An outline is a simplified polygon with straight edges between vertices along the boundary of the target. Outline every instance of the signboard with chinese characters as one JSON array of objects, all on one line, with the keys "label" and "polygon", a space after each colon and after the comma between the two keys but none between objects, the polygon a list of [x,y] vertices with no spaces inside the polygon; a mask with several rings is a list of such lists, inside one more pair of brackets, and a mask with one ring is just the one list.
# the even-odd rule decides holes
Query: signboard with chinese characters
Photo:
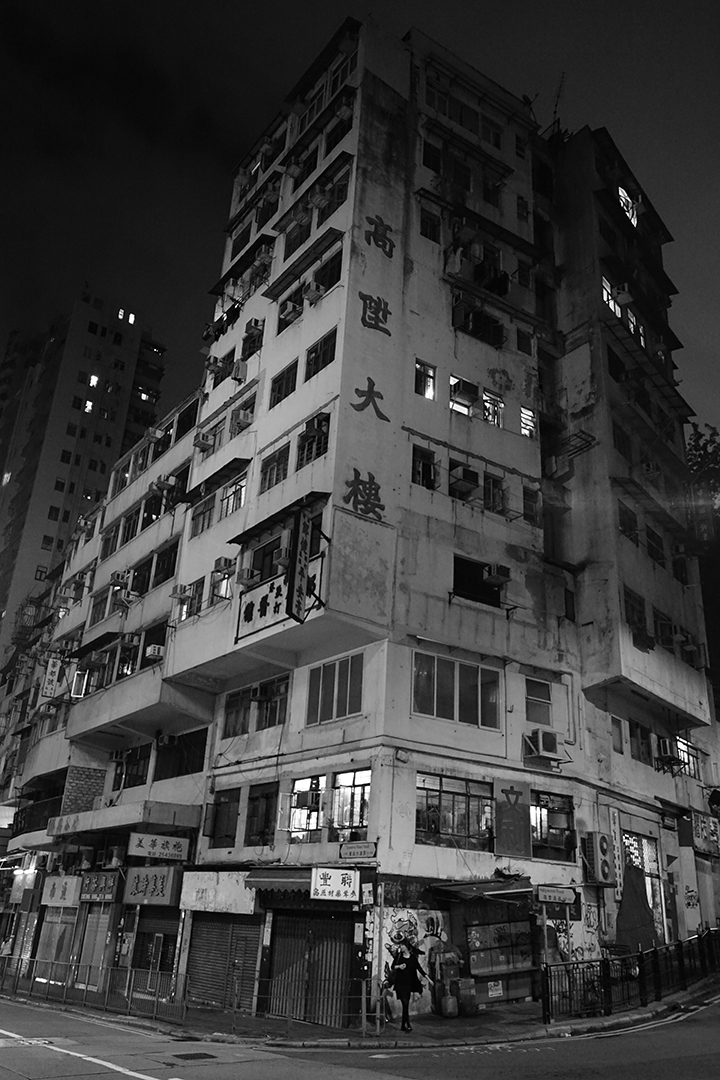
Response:
[{"label": "signboard with chinese characters", "polygon": [[549,904],[572,905],[575,901],[576,897],[575,890],[571,888],[558,886],[541,886],[539,885],[537,889],[537,899],[539,903]]},{"label": "signboard with chinese characters", "polygon": [[74,833],[80,831],[80,815],[76,813],[49,819],[46,829],[49,835],[62,835]]},{"label": "signboard with chinese characters", "polygon": [[253,915],[255,910],[255,892],[243,886],[248,872],[236,871],[185,871],[183,878],[180,905],[182,909],[194,911],[232,913]]},{"label": "signboard with chinese characters", "polygon": [[310,895],[312,899],[337,900],[358,902],[360,897],[360,876],[359,871],[336,867],[329,868],[313,867],[312,871]]},{"label": "signboard with chinese characters", "polygon": [[61,670],[61,660],[57,657],[51,657],[48,661],[42,689],[42,696],[48,698],[54,698],[57,692],[57,688]]},{"label": "signboard with chinese characters", "polygon": [[119,889],[120,877],[118,871],[105,871],[103,872],[90,872],[82,875],[82,886],[80,896],[81,902],[103,903],[115,901]]},{"label": "signboard with chinese characters", "polygon": [[692,810],[692,819],[693,845],[695,850],[706,854],[720,855],[720,824],[715,817]]},{"label": "signboard with chinese characters", "polygon": [[127,851],[128,856],[147,857],[158,858],[176,861],[187,861],[189,849],[189,839],[155,834],[145,834],[130,832]]},{"label": "signboard with chinese characters", "polygon": [[[290,597],[289,576],[279,575],[247,590],[242,594],[238,617],[236,640],[288,618],[289,605],[293,603],[293,611],[300,612],[299,594]],[[306,584],[303,588],[302,622],[304,620],[313,601],[309,599],[308,594],[318,594],[320,589],[323,555],[318,555],[311,560],[305,573]]]},{"label": "signboard with chinese characters", "polygon": [[127,872],[123,903],[135,905],[152,905],[173,906],[177,905],[181,876],[181,870],[175,866],[162,865],[130,868]]},{"label": "signboard with chinese characters", "polygon": [[353,860],[374,859],[376,855],[377,846],[376,842],[367,842],[345,842],[340,845],[339,854],[341,859]]},{"label": "signboard with chinese characters", "polygon": [[494,785],[496,824],[495,853],[518,858],[531,857],[530,794],[529,785],[525,783],[496,780]]},{"label": "signboard with chinese characters", "polygon": [[296,621],[302,623],[306,614],[306,606],[312,527],[310,516],[302,511],[298,511],[295,518],[291,556],[287,586],[286,613]]},{"label": "signboard with chinese characters", "polygon": [[55,907],[76,907],[82,898],[81,893],[82,878],[78,876],[73,877],[56,875],[46,877],[43,887],[40,904]]}]

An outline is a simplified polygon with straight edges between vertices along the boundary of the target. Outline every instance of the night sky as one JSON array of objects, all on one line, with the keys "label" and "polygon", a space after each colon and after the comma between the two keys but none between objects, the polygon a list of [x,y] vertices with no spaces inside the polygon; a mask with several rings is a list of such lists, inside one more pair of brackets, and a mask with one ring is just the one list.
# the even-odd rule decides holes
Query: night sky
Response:
[{"label": "night sky", "polygon": [[720,425],[718,253],[720,249],[720,4],[715,0],[659,3],[655,0],[454,0],[353,4],[323,0],[263,0],[259,4],[237,0],[1,0],[0,11],[0,346],[3,350],[9,329],[43,330],[55,313],[70,307],[85,279],[98,294],[115,293],[130,310],[143,310],[157,337],[169,347],[170,369],[160,407],[164,412],[196,387],[201,374],[200,333],[213,312],[208,289],[219,277],[234,166],[277,111],[278,104],[348,14],[362,19],[368,11],[391,33],[400,36],[413,24],[513,92],[533,97],[540,126],[549,124],[561,76],[566,73],[558,111],[562,126],[573,132],[585,125],[606,126],[676,240],[666,248],[666,268],[679,290],[670,319],[685,348],[676,354],[682,391],[701,421]]}]

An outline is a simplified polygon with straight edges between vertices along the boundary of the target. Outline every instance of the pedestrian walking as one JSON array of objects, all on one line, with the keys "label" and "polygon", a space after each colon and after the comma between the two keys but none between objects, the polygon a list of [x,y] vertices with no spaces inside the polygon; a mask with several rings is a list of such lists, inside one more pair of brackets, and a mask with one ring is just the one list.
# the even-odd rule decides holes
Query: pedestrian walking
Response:
[{"label": "pedestrian walking", "polygon": [[412,993],[422,994],[424,987],[420,979],[420,975],[428,977],[418,961],[418,950],[406,937],[401,943],[394,957],[390,972],[392,986],[396,996],[402,1007],[402,1014],[401,1031],[412,1031],[409,1019],[409,1004]]}]

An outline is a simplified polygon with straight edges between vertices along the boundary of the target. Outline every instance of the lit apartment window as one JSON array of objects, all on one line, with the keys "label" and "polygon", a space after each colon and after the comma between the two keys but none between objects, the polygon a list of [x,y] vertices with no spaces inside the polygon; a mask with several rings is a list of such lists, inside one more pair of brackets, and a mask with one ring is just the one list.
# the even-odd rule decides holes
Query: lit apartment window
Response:
[{"label": "lit apartment window", "polygon": [[602,279],[602,292],[603,300],[618,318],[621,318],[622,314],[622,309],[619,303],[615,300],[612,287],[609,281],[604,276]]},{"label": "lit apartment window", "polygon": [[416,359],[415,364],[415,393],[430,400],[435,400],[436,394],[436,367]]},{"label": "lit apartment window", "polygon": [[684,773],[689,776],[697,780],[701,779],[699,751],[688,741],[678,736],[676,742],[677,757],[682,764]]},{"label": "lit apartment window", "polygon": [[491,784],[462,779],[418,773],[416,779],[416,824],[415,839],[417,843],[465,849],[492,851],[493,823],[493,801]]},{"label": "lit apartment window", "polygon": [[635,226],[637,226],[638,218],[637,205],[628,193],[623,187],[618,186],[618,199],[623,210],[630,221]]},{"label": "lit apartment window", "polygon": [[533,439],[537,437],[537,419],[535,411],[525,407],[521,407],[520,412],[520,421],[521,435]]},{"label": "lit apartment window", "polygon": [[86,413],[91,413],[93,410],[93,403],[90,399],[85,400],[83,410]]},{"label": "lit apartment window", "polygon": [[97,387],[99,383],[99,377],[96,375],[91,375],[89,378],[89,383],[90,387]]},{"label": "lit apartment window", "polygon": [[300,779],[294,780],[291,796],[289,827],[291,843],[312,842],[321,842],[321,821],[320,817],[323,777],[317,775]]},{"label": "lit apartment window", "polygon": [[483,419],[488,423],[502,428],[502,422],[504,402],[501,396],[488,390],[484,390],[482,403],[483,407]]},{"label": "lit apartment window", "polygon": [[368,813],[371,778],[371,769],[363,769],[336,774],[334,778],[332,824],[328,838],[331,842],[361,841],[367,839]]},{"label": "lit apartment window", "polygon": [[131,313],[128,314],[128,321],[130,325],[134,324],[135,320],[135,314],[131,312]]},{"label": "lit apartment window", "polygon": [[363,653],[356,653],[310,669],[309,678],[307,725],[310,726],[357,714],[362,711]]},{"label": "lit apartment window", "polygon": [[499,702],[500,688],[500,674],[497,670],[420,652],[414,652],[413,692],[413,711],[420,714],[465,724],[499,730],[500,724]]}]

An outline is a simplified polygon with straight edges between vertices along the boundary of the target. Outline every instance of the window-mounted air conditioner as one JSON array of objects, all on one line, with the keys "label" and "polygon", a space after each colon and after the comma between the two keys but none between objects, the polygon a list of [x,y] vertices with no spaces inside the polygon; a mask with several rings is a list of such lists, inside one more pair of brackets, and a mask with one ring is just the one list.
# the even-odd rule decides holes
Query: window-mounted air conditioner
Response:
[{"label": "window-mounted air conditioner", "polygon": [[476,404],[479,398],[479,391],[478,386],[464,379],[459,379],[451,386],[450,395],[452,401],[471,407]]},{"label": "window-mounted air conditioner", "polygon": [[141,636],[138,634],[124,634],[122,638],[122,644],[126,646],[135,648],[140,646],[141,640]]},{"label": "window-mounted air conditioner", "polygon": [[297,161],[291,160],[286,163],[285,168],[285,174],[294,179],[298,177],[302,171],[302,167]]},{"label": "window-mounted air conditioner", "polygon": [[66,606],[70,603],[75,599],[74,594],[63,591],[56,594],[55,599],[56,603],[61,606]]},{"label": "window-mounted air conditioner", "polygon": [[658,477],[660,470],[658,463],[654,461],[647,461],[642,463],[641,470],[644,476],[651,478]]},{"label": "window-mounted air conditioner", "polygon": [[113,572],[110,576],[110,585],[114,587],[123,587],[126,585],[129,575],[128,571],[123,571],[121,572]]},{"label": "window-mounted air conditioner", "polygon": [[149,659],[163,659],[165,652],[165,648],[163,645],[155,644],[146,645],[145,652],[145,657]]},{"label": "window-mounted air conditioner", "polygon": [[298,205],[292,209],[290,216],[293,223],[300,225],[306,224],[310,219],[310,211],[305,205]]},{"label": "window-mounted air conditioner", "polygon": [[273,255],[273,247],[267,244],[263,244],[256,250],[252,265],[259,266],[269,265],[272,261]]},{"label": "window-mounted air conditioner", "polygon": [[611,292],[612,298],[615,302],[622,306],[630,304],[633,300],[633,297],[628,283],[622,283],[612,288]]},{"label": "window-mounted air conditioner", "polygon": [[600,886],[614,886],[616,879],[615,861],[611,838],[608,834],[599,832],[589,832],[583,839],[582,850],[587,881]]},{"label": "window-mounted air conditioner", "polygon": [[485,583],[494,586],[501,586],[507,584],[511,578],[511,572],[509,567],[499,564],[490,564],[485,568],[484,579]]},{"label": "window-mounted air conditioner", "polygon": [[567,474],[570,469],[570,460],[567,455],[558,454],[548,456],[544,461],[544,471],[545,475],[551,478],[558,478]]},{"label": "window-mounted air conditioner", "polygon": [[658,758],[665,760],[677,760],[677,746],[674,740],[670,738],[658,738]]},{"label": "window-mounted air conditioner", "polygon": [[206,373],[213,376],[220,374],[223,369],[222,361],[217,357],[211,356],[207,358],[204,364],[204,368]]},{"label": "window-mounted air conditioner", "polygon": [[249,585],[256,581],[257,577],[259,576],[258,571],[250,567],[240,567],[237,572],[235,580],[238,585]]},{"label": "window-mounted air conditioner", "polygon": [[163,429],[157,428],[147,428],[146,435],[147,439],[153,442],[160,441],[158,440],[162,439],[165,433]]},{"label": "window-mounted air conditioner", "polygon": [[178,736],[170,734],[160,734],[157,739],[157,746],[173,746],[178,744]]},{"label": "window-mounted air conditioner", "polygon": [[450,471],[450,489],[451,493],[469,493],[478,489],[480,482],[478,472],[465,466],[454,466]]},{"label": "window-mounted air conditioner", "polygon": [[331,195],[331,188],[318,188],[311,192],[308,197],[308,203],[315,208],[322,209],[330,203]]},{"label": "window-mounted air conditioner", "polygon": [[198,449],[205,451],[211,450],[214,445],[214,437],[204,432],[197,432],[193,439],[193,446]]},{"label": "window-mounted air conditioner", "polygon": [[300,317],[302,313],[302,306],[287,300],[280,305],[279,315],[280,313],[280,318],[287,322],[291,322],[294,321]]},{"label": "window-mounted air conditioner", "polygon": [[246,322],[244,333],[246,335],[254,335],[262,333],[264,328],[264,320],[256,318],[251,318]]},{"label": "window-mounted air conditioner", "polygon": [[95,669],[104,667],[107,662],[108,654],[100,651],[92,651],[85,658],[83,662],[85,669]]},{"label": "window-mounted air conditioner", "polygon": [[303,286],[303,297],[309,304],[313,305],[326,293],[326,287],[318,283],[313,279]]},{"label": "window-mounted air conditioner", "polygon": [[169,595],[171,599],[180,600],[184,600],[188,598],[191,590],[189,586],[181,584],[178,584],[174,586]]},{"label": "window-mounted air conditioner", "polygon": [[230,428],[231,436],[235,436],[253,423],[253,411],[238,406],[231,414],[230,423]]},{"label": "window-mounted air conditioner", "polygon": [[214,563],[214,572],[219,573],[225,573],[230,572],[234,569],[235,563],[234,559],[227,557],[218,557]]},{"label": "window-mounted air conditioner", "polygon": [[353,108],[346,102],[342,102],[337,105],[335,109],[335,114],[340,120],[346,121],[352,118],[353,114]]},{"label": "window-mounted air conditioner", "polygon": [[289,566],[290,560],[290,546],[283,546],[278,548],[274,556],[274,563],[281,568]]},{"label": "window-mounted air conditioner", "polygon": [[156,487],[161,491],[167,491],[171,490],[177,486],[177,477],[172,475],[160,475],[155,481]]},{"label": "window-mounted air conditioner", "polygon": [[[125,760],[126,750],[122,749],[115,749],[110,754],[110,761],[115,762],[121,762]],[[102,799],[102,795],[100,798]]]},{"label": "window-mounted air conditioner", "polygon": [[561,735],[552,729],[534,728],[524,736],[524,749],[526,757],[537,757],[555,760],[566,760],[563,751],[563,740]]}]

